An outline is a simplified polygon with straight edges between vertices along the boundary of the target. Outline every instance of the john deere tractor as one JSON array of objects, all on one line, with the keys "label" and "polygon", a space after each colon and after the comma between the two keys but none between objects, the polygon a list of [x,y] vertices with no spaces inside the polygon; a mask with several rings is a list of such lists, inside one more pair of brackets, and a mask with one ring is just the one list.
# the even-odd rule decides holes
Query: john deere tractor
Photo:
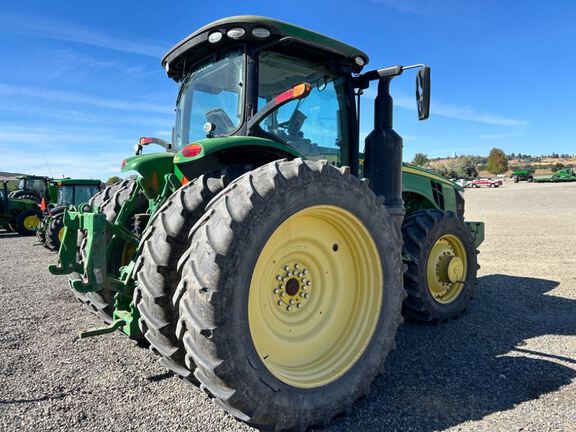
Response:
[{"label": "john deere tractor", "polygon": [[75,179],[65,178],[51,181],[50,185],[56,192],[56,198],[53,203],[48,204],[44,203],[44,218],[36,230],[36,234],[41,244],[53,251],[58,251],[64,233],[63,216],[64,212],[68,206],[72,205],[76,206],[89,201],[91,197],[100,191],[101,181],[97,179]]},{"label": "john deere tractor", "polygon": [[10,193],[10,198],[19,199],[25,199],[37,201],[39,204],[44,197],[46,202],[55,201],[55,195],[54,197],[55,190],[51,185],[51,179],[43,176],[27,175],[18,177],[19,181],[18,188]]},{"label": "john deere tractor", "polygon": [[520,181],[524,181],[533,182],[534,178],[533,176],[535,171],[533,168],[522,168],[524,169],[519,169],[513,170],[510,177],[512,178],[514,183],[518,183]]},{"label": "john deere tractor", "polygon": [[[350,409],[354,401],[367,393],[374,378],[381,373],[403,314],[417,320],[443,322],[465,310],[476,286],[477,246],[483,241],[483,223],[464,221],[463,189],[444,178],[402,162],[402,139],[392,128],[391,80],[415,68],[419,120],[429,117],[430,69],[426,65],[396,66],[362,72],[369,58],[360,50],[326,36],[277,20],[250,15],[218,20],[198,30],[169,50],[161,62],[168,75],[180,85],[172,142],[143,137],[136,147],[136,155],[121,162],[123,172],[138,171],[137,180],[126,180],[95,195],[88,205],[64,213],[65,230],[58,263],[50,267],[52,274],[70,274],[70,283],[77,297],[109,325],[82,333],[84,337],[120,330],[131,337],[145,337],[166,368],[199,385],[228,413],[253,426],[269,430],[304,429]],[[360,169],[359,96],[373,82],[377,82],[373,130],[365,140],[363,165]],[[143,148],[153,143],[163,146],[167,152],[142,154]]]},{"label": "john deere tractor", "polygon": [[9,195],[7,184],[10,179],[6,178],[0,178],[1,183],[0,196],[0,228],[19,233],[21,235],[34,235],[35,232],[42,219],[42,213],[36,201],[23,198],[11,198]]}]

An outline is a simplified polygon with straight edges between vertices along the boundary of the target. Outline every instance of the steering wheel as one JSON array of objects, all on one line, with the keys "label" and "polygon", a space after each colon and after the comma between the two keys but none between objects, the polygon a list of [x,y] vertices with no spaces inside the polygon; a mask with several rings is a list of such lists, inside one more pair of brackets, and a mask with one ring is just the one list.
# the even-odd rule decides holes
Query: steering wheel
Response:
[{"label": "steering wheel", "polygon": [[208,122],[215,124],[215,131],[220,134],[230,132],[235,128],[234,124],[228,115],[223,109],[219,108],[215,108],[206,112],[205,116]]}]

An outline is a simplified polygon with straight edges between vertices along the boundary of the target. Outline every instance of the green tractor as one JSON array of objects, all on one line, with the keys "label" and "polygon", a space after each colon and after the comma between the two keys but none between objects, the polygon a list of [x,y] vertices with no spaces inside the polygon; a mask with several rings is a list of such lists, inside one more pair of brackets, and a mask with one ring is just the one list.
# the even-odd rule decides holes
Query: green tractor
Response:
[{"label": "green tractor", "polygon": [[50,187],[54,189],[56,193],[56,199],[47,205],[43,205],[44,217],[36,232],[39,242],[50,250],[55,251],[59,249],[64,232],[63,218],[65,209],[72,205],[77,206],[81,204],[86,203],[97,193],[101,190],[102,181],[95,179],[76,179],[65,178],[54,180],[50,183]]},{"label": "green tractor", "polygon": [[9,193],[7,183],[12,179],[4,178],[0,178],[2,185],[0,192],[0,227],[9,231],[16,232],[22,235],[34,235],[38,226],[41,222],[43,216],[38,205],[37,201],[26,199],[21,197],[17,198],[11,198]]},{"label": "green tractor", "polygon": [[[273,430],[304,429],[350,410],[355,400],[366,394],[395,344],[395,335],[403,315],[425,322],[441,322],[458,316],[467,306],[477,283],[477,246],[483,241],[484,225],[480,222],[464,222],[463,188],[422,168],[402,164],[402,139],[392,128],[392,99],[388,89],[393,78],[412,68],[416,69],[418,118],[428,118],[431,70],[426,65],[398,66],[362,72],[369,59],[361,50],[320,34],[277,20],[249,15],[218,20],[198,30],[172,48],[161,62],[167,74],[180,85],[172,143],[153,138],[141,138],[134,156],[122,161],[122,172],[137,171],[140,177],[106,188],[91,199],[89,204],[64,213],[65,230],[57,264],[49,267],[53,274],[69,274],[71,286],[78,299],[108,324],[82,333],[83,338],[119,330],[133,338],[144,337],[168,369],[203,388],[226,412],[255,427]],[[365,141],[363,167],[360,171],[359,96],[373,81],[377,81],[374,128]],[[144,147],[153,143],[164,147],[167,152],[141,154]]]},{"label": "green tractor", "polygon": [[534,179],[534,182],[541,183],[547,183],[570,182],[576,182],[576,172],[571,168],[565,168],[559,170],[548,177],[539,177]]},{"label": "green tractor", "polygon": [[52,180],[48,177],[31,175],[17,177],[19,181],[17,190],[10,192],[9,198],[20,199],[24,199],[36,201],[40,203],[43,198],[46,202],[55,201],[55,190],[51,184]]},{"label": "green tractor", "polygon": [[533,177],[535,170],[532,168],[525,168],[523,169],[519,169],[513,170],[510,177],[512,178],[514,183],[518,183],[520,181],[524,181],[533,182],[534,180],[534,175]]}]

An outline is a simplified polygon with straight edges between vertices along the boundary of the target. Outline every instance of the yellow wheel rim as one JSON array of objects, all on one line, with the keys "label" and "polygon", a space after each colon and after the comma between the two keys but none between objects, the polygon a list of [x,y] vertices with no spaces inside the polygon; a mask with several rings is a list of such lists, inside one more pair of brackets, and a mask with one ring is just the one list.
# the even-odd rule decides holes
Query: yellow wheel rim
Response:
[{"label": "yellow wheel rim", "polygon": [[298,388],[314,388],[333,382],[349,370],[361,356],[370,342],[379,318],[382,297],[383,277],[379,254],[371,235],[361,221],[350,212],[334,206],[323,205],[306,208],[292,215],[276,229],[261,251],[252,276],[248,301],[249,325],[251,336],[258,355],[269,371],[282,382]]},{"label": "yellow wheel rim", "polygon": [[61,227],[59,231],[58,232],[58,239],[61,244],[64,235],[65,227]]},{"label": "yellow wheel rim", "polygon": [[464,246],[461,240],[456,236],[447,234],[443,236],[435,242],[428,257],[426,272],[428,288],[430,293],[437,302],[444,304],[450,303],[457,299],[463,289],[465,279],[467,272],[467,258]]},{"label": "yellow wheel rim", "polygon": [[24,218],[23,225],[27,230],[36,230],[39,225],[41,221],[39,217],[35,215],[31,215]]}]

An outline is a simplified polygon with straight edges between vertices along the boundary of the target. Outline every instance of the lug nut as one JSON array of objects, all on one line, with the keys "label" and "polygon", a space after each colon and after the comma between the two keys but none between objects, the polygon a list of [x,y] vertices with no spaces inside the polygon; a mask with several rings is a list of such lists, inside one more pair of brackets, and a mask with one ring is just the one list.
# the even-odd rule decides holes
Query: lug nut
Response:
[{"label": "lug nut", "polygon": [[309,286],[311,286],[311,281],[306,281],[306,285]]},{"label": "lug nut", "polygon": [[273,290],[274,294],[278,294],[279,293],[279,289],[277,288],[276,288]]},{"label": "lug nut", "polygon": [[289,304],[287,307],[287,311],[291,311],[292,308]]},{"label": "lug nut", "polygon": [[282,306],[283,302],[284,301],[280,300],[277,302],[278,306]]},{"label": "lug nut", "polygon": [[290,304],[293,304],[291,305],[295,304],[295,300],[294,299],[290,299]]},{"label": "lug nut", "polygon": [[305,276],[307,274],[307,270],[304,268],[302,272]]},{"label": "lug nut", "polygon": [[294,266],[295,269],[299,269],[299,265],[296,263]]},{"label": "lug nut", "polygon": [[289,267],[290,266],[286,265],[282,268],[287,272],[289,271]]},{"label": "lug nut", "polygon": [[277,281],[280,281],[281,280],[281,276],[279,275],[277,275],[276,278]]},{"label": "lug nut", "polygon": [[298,309],[301,308],[302,304],[301,306],[301,303],[298,303],[296,306]]}]

